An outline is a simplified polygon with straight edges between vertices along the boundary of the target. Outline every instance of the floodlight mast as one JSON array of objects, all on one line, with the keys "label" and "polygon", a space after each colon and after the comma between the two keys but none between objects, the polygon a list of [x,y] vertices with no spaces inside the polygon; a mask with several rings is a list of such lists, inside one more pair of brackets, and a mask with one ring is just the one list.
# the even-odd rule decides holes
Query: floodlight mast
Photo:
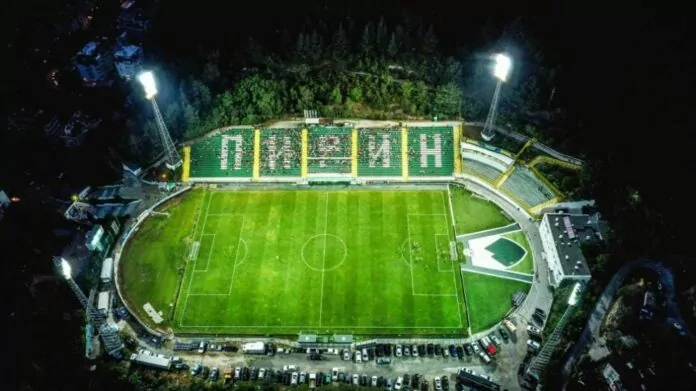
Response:
[{"label": "floodlight mast", "polygon": [[482,138],[487,141],[489,141],[495,136],[494,125],[502,83],[506,81],[512,66],[511,58],[504,54],[498,54],[495,58],[496,63],[494,69],[493,75],[497,79],[497,83],[492,101],[482,134]]},{"label": "floodlight mast", "polygon": [[155,97],[158,93],[153,73],[150,71],[144,71],[138,75],[138,80],[142,85],[145,93],[145,97],[151,102],[155,116],[158,132],[165,154],[166,161],[165,163],[168,168],[174,170],[182,164],[182,160],[171,138],[170,134],[159,109]]}]

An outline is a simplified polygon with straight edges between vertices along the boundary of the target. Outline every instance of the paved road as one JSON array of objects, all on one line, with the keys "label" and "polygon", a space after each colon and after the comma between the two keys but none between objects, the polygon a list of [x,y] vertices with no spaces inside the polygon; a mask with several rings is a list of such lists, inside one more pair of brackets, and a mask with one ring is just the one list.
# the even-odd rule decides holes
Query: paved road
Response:
[{"label": "paved road", "polygon": [[679,311],[675,297],[675,290],[673,276],[670,270],[661,263],[653,260],[640,259],[631,262],[623,266],[620,270],[616,272],[600,297],[580,337],[569,353],[563,366],[562,372],[564,385],[564,390],[567,385],[570,375],[578,359],[587,348],[589,344],[598,338],[599,330],[606,313],[610,307],[618,290],[622,285],[625,279],[634,269],[639,267],[651,269],[656,272],[663,286],[666,303],[667,316],[674,319],[686,327],[686,325]]}]

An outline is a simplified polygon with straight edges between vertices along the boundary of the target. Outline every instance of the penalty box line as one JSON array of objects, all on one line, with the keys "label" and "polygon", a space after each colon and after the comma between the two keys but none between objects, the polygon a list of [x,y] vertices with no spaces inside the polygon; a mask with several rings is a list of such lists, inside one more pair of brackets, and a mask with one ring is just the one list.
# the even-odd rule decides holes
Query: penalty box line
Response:
[{"label": "penalty box line", "polygon": [[[183,322],[187,308],[192,282],[194,277],[194,273],[197,262],[197,257],[193,260],[192,271],[190,274],[189,281],[186,293],[186,297],[184,302],[184,306],[179,323],[180,327],[184,327]],[[210,195],[204,218],[204,221],[201,233],[199,237],[199,242],[202,238],[202,234],[205,230],[205,225],[207,222],[207,218],[211,202],[212,204],[212,197],[215,193],[211,191]],[[195,238],[197,226],[201,216],[199,213],[199,217],[196,221],[194,228],[193,237]],[[201,213],[203,210],[203,205],[205,200],[204,196],[203,201],[201,208]]]}]

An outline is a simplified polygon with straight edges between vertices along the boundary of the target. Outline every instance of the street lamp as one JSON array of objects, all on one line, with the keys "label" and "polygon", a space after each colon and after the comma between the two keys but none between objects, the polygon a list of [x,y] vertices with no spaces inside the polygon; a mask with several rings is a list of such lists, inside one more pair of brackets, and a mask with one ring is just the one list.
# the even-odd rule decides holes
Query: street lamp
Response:
[{"label": "street lamp", "polygon": [[145,97],[151,102],[155,116],[158,131],[166,159],[166,166],[170,169],[175,169],[182,164],[182,160],[178,153],[158,107],[155,97],[158,91],[157,90],[154,75],[151,71],[144,71],[139,74],[137,78],[143,87],[145,93]]},{"label": "street lamp", "polygon": [[482,138],[487,141],[489,141],[495,136],[495,132],[493,128],[500,94],[502,83],[506,81],[512,66],[512,61],[506,54],[497,54],[495,57],[495,65],[493,74],[497,81],[496,87],[492,101],[482,134]]}]

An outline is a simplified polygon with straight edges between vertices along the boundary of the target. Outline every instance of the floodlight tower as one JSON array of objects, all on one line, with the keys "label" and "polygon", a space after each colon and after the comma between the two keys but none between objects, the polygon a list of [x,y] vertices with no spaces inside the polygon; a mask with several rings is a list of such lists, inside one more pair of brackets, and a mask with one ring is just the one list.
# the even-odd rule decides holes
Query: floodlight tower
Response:
[{"label": "floodlight tower", "polygon": [[495,132],[493,129],[502,83],[506,81],[512,64],[510,58],[504,54],[498,54],[494,57],[496,62],[494,70],[494,76],[497,80],[496,88],[494,94],[487,118],[482,133],[482,138],[487,141],[491,140],[495,136]]},{"label": "floodlight tower", "polygon": [[72,272],[71,267],[68,261],[61,257],[54,257],[53,260],[55,266],[60,272],[68,283],[69,286],[87,313],[89,321],[97,331],[99,329],[99,334],[103,341],[104,347],[108,354],[115,356],[120,355],[119,351],[123,348],[123,344],[117,330],[106,322],[106,316],[95,308],[84,293],[72,278]]},{"label": "floodlight tower", "polygon": [[166,158],[166,166],[170,169],[175,169],[182,164],[182,159],[177,151],[157,104],[155,97],[158,91],[157,90],[153,73],[150,71],[144,71],[137,76],[144,89],[147,99],[151,102],[155,115],[159,135]]}]

